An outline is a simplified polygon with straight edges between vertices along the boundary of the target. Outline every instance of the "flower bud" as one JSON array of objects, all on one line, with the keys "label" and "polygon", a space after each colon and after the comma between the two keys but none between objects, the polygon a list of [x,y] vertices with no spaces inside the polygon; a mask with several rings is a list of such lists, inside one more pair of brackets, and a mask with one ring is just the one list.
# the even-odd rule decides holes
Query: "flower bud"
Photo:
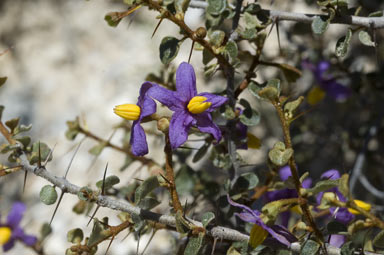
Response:
[{"label": "flower bud", "polygon": [[[371,210],[371,205],[363,201],[359,200],[354,200],[354,203],[359,207],[368,212]],[[348,211],[353,214],[356,215],[360,214],[361,213],[356,210],[351,208],[348,208]]]},{"label": "flower bud", "polygon": [[114,111],[115,114],[125,119],[130,120],[136,120],[140,117],[141,111],[140,107],[134,104],[125,104],[121,105],[115,106]]},{"label": "flower bud", "polygon": [[168,131],[169,125],[169,120],[166,118],[160,118],[157,122],[157,126],[158,130],[159,130],[164,133]]},{"label": "flower bud", "polygon": [[195,31],[194,35],[195,34],[198,39],[204,39],[207,33],[206,29],[204,27],[200,27]]}]

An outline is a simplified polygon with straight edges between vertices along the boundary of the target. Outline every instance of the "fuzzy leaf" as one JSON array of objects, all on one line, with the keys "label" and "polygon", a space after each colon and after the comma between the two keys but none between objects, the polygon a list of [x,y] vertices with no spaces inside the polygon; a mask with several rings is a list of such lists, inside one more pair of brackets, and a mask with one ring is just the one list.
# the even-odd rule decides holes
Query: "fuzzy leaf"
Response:
[{"label": "fuzzy leaf", "polygon": [[151,192],[156,188],[159,187],[159,183],[157,178],[156,176],[152,176],[147,179],[136,189],[135,194],[135,202],[136,204],[140,203],[140,200],[144,198]]},{"label": "fuzzy leaf", "polygon": [[82,241],[84,237],[83,231],[79,228],[77,228],[70,230],[67,234],[67,241],[72,243],[75,244],[80,244]]},{"label": "fuzzy leaf", "polygon": [[225,0],[208,0],[208,3],[207,12],[212,15],[219,15],[225,11],[227,5],[227,1]]},{"label": "fuzzy leaf", "polygon": [[348,51],[351,38],[352,38],[352,29],[349,28],[346,35],[342,37],[337,41],[336,46],[335,54],[339,57],[345,57]]},{"label": "fuzzy leaf", "polygon": [[201,220],[204,227],[208,227],[207,226],[215,217],[214,213],[210,212],[207,212],[203,214],[202,219],[203,220]]},{"label": "fuzzy leaf", "polygon": [[[117,176],[113,175],[112,175],[105,178],[104,186],[104,190],[107,190],[111,188],[115,185],[119,183],[120,183],[120,180]],[[96,185],[99,189],[101,189],[103,184],[103,180],[101,180],[97,182]]]},{"label": "fuzzy leaf", "polygon": [[324,33],[327,29],[330,23],[330,22],[329,18],[327,18],[320,16],[316,16],[311,25],[312,29],[312,30],[315,34],[319,34],[319,35]]},{"label": "fuzzy leaf", "polygon": [[280,142],[277,142],[272,149],[272,150],[269,151],[268,156],[272,163],[278,166],[282,166],[286,165],[293,154],[293,150],[292,148],[286,149],[284,143]]},{"label": "fuzzy leaf", "polygon": [[223,31],[219,30],[209,30],[208,33],[209,42],[214,46],[218,47],[221,46],[225,38],[225,33]]},{"label": "fuzzy leaf", "polygon": [[109,233],[108,228],[108,218],[104,218],[103,221],[103,223],[98,220],[99,219],[94,219],[94,225],[91,233],[87,243],[88,246],[92,246],[99,242],[107,237]]},{"label": "fuzzy leaf", "polygon": [[52,153],[51,155],[50,154],[51,149],[44,143],[35,142],[32,146],[32,152],[29,160],[30,162],[30,164],[34,164],[38,162],[39,160],[39,145],[40,147],[41,162],[45,162],[47,159],[49,155],[51,157],[49,157],[48,161],[52,160]]},{"label": "fuzzy leaf", "polygon": [[373,42],[371,37],[369,33],[368,32],[363,30],[364,31],[360,31],[358,36],[361,43],[367,46],[374,47],[375,47],[375,43]]},{"label": "fuzzy leaf", "polygon": [[199,252],[203,244],[204,237],[204,233],[200,233],[196,236],[193,236],[190,238],[188,243],[184,251],[184,255],[195,255],[199,254]]},{"label": "fuzzy leaf", "polygon": [[137,206],[144,210],[149,210],[155,207],[160,204],[160,202],[154,198],[150,197],[146,197],[142,199],[141,199]]},{"label": "fuzzy leaf", "polygon": [[121,16],[119,12],[110,12],[105,15],[104,19],[108,24],[109,26],[113,27],[117,27],[117,26],[120,22],[122,20]]},{"label": "fuzzy leaf", "polygon": [[321,245],[318,243],[314,241],[309,239],[309,240],[304,243],[301,249],[301,250],[300,254],[305,255],[310,255],[317,254]]},{"label": "fuzzy leaf", "polygon": [[193,163],[197,162],[206,155],[209,147],[209,144],[207,143],[205,144],[201,147],[199,149],[195,154],[192,160]]},{"label": "fuzzy leaf", "polygon": [[13,134],[14,130],[17,126],[19,123],[20,118],[15,118],[10,120],[9,120],[5,122],[6,126],[10,128],[8,129],[10,129],[12,134]]},{"label": "fuzzy leaf", "polygon": [[47,185],[43,187],[40,192],[40,201],[47,205],[51,205],[55,203],[58,197],[57,191],[56,191],[54,187],[50,185]]},{"label": "fuzzy leaf", "polygon": [[245,173],[239,176],[239,177],[234,184],[232,190],[236,191],[236,193],[241,193],[241,192],[254,189],[258,184],[259,183],[259,179],[256,174],[252,173]]},{"label": "fuzzy leaf", "polygon": [[327,179],[329,180],[324,180],[317,182],[315,186],[309,189],[308,188],[308,192],[313,193],[311,194],[315,195],[321,192],[326,191],[335,187],[338,187],[340,181],[338,180],[340,179],[335,180]]},{"label": "fuzzy leaf", "polygon": [[166,65],[168,65],[177,55],[180,47],[179,42],[181,42],[177,39],[173,37],[167,36],[162,39],[160,46],[160,58],[162,63]]},{"label": "fuzzy leaf", "polygon": [[373,240],[373,245],[376,247],[383,249],[384,247],[384,230],[380,231],[382,232],[379,232]]}]

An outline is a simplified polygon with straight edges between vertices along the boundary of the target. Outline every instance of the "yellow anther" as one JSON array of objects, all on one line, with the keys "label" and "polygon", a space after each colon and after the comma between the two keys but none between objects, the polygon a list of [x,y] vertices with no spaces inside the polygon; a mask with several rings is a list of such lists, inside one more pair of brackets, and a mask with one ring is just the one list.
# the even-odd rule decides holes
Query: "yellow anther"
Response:
[{"label": "yellow anther", "polygon": [[121,105],[115,106],[114,111],[115,114],[125,119],[130,120],[136,120],[139,118],[141,111],[140,107],[134,104],[125,104]]},{"label": "yellow anther", "polygon": [[8,227],[0,227],[0,245],[3,245],[8,242],[11,237],[12,233],[11,229]]},{"label": "yellow anther", "polygon": [[260,226],[256,224],[254,224],[251,230],[250,235],[249,243],[251,246],[251,247],[255,248],[261,244],[262,244],[268,235],[268,233],[265,229]]},{"label": "yellow anther", "polygon": [[194,96],[189,102],[187,107],[189,111],[190,112],[194,114],[199,114],[203,112],[209,108],[210,107],[212,103],[210,102],[203,102],[207,100],[207,98],[202,96]]},{"label": "yellow anther", "polygon": [[[364,210],[368,212],[371,210],[371,204],[369,204],[363,201],[359,200],[354,200],[354,203],[359,207]],[[356,215],[360,214],[361,213],[356,210],[351,208],[348,208],[348,211],[353,214]]]}]

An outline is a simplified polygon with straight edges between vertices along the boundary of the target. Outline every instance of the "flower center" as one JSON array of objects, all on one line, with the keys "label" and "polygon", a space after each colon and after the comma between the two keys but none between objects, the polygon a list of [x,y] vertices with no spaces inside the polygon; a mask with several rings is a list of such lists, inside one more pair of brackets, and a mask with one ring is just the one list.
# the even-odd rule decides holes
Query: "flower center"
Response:
[{"label": "flower center", "polygon": [[207,100],[207,98],[202,96],[194,96],[189,102],[187,107],[189,111],[190,112],[194,114],[199,114],[207,110],[212,104],[211,102],[203,102]]},{"label": "flower center", "polygon": [[137,120],[140,116],[141,112],[141,108],[138,106],[134,104],[125,104],[121,105],[115,106],[114,111],[115,114],[125,119],[130,120]]},{"label": "flower center", "polygon": [[[368,212],[371,210],[371,205],[360,200],[354,200],[354,203],[359,207]],[[353,214],[356,215],[357,215],[361,213],[356,210],[351,208],[348,208],[348,211]]]},{"label": "flower center", "polygon": [[9,241],[11,237],[12,232],[10,228],[8,227],[0,227],[0,245],[3,245]]}]

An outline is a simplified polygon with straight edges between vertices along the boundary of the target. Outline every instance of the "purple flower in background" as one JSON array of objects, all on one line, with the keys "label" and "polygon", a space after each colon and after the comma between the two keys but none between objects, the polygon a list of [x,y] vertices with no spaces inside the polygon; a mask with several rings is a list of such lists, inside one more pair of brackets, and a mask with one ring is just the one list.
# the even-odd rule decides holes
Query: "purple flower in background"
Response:
[{"label": "purple flower in background", "polygon": [[125,119],[130,120],[134,120],[132,125],[131,132],[131,137],[130,141],[132,153],[137,156],[142,156],[148,153],[148,147],[144,130],[140,124],[142,119],[155,113],[156,111],[156,104],[154,100],[147,96],[148,91],[153,87],[159,85],[149,82],[144,82],[141,87],[139,95],[137,105],[131,104],[127,104],[116,106],[114,109],[115,114]]},{"label": "purple flower in background", "polygon": [[217,141],[221,141],[221,132],[217,125],[213,123],[210,113],[217,108],[226,102],[227,102],[227,98],[209,93],[201,93],[197,94],[195,73],[193,67],[189,64],[185,62],[181,63],[176,72],[176,91],[172,91],[157,85],[152,88],[148,93],[149,96],[157,100],[174,112],[170,123],[169,130],[170,142],[173,150],[184,144],[188,138],[188,132],[191,126],[196,126],[201,132],[210,133]]},{"label": "purple flower in background", "polygon": [[[297,191],[294,189],[284,188],[282,189],[265,192],[267,193],[264,196],[268,202],[284,199],[294,198],[298,197]],[[285,166],[281,168],[280,167],[279,174],[280,178],[282,181],[286,181],[291,175],[291,170],[289,166]],[[291,211],[285,211],[280,214],[281,216],[282,225],[286,227],[288,226],[288,222],[291,215]],[[312,182],[311,178],[306,178],[302,183],[303,188],[310,188],[312,184]]]},{"label": "purple flower in background", "polygon": [[0,243],[3,247],[3,251],[5,252],[11,249],[14,245],[16,240],[18,240],[24,243],[29,246],[33,245],[37,242],[37,238],[34,236],[25,234],[23,229],[19,225],[27,206],[20,202],[15,202],[12,207],[12,208],[7,217],[7,221],[4,223],[0,222]]},{"label": "purple flower in background", "polygon": [[329,69],[331,65],[329,61],[319,61],[316,65],[312,63],[305,59],[302,63],[303,67],[312,71],[317,82],[320,87],[330,96],[336,100],[340,100],[341,101],[346,99],[350,94],[351,90],[338,82],[336,80],[332,75],[326,73]]},{"label": "purple flower in background", "polygon": [[[233,206],[240,208],[243,210],[241,213],[235,213],[235,215],[239,217],[243,221],[255,224],[253,229],[252,229],[250,238],[250,242],[252,245],[252,239],[256,238],[258,239],[254,246],[256,246],[264,241],[268,234],[269,233],[272,237],[272,238],[276,240],[280,243],[290,247],[291,243],[297,241],[297,238],[286,229],[285,227],[278,225],[269,226],[264,223],[261,218],[261,213],[246,206],[235,202],[230,199],[229,195],[227,195],[228,202]],[[255,227],[258,229],[257,234],[255,230],[254,232]],[[264,238],[260,238],[260,236],[264,236]],[[263,231],[264,233],[260,232]]]},{"label": "purple flower in background", "polygon": [[[353,214],[349,212],[347,208],[341,208],[331,207],[330,210],[331,215],[338,221],[344,224],[347,224],[354,219],[354,215]],[[338,170],[332,169],[327,171],[321,175],[321,178],[335,180],[340,178],[340,174]],[[337,187],[336,187],[326,191],[335,193],[340,201],[345,202],[346,202],[346,199],[338,189]],[[320,204],[324,193],[325,192],[321,192],[316,196],[317,204]]]}]

